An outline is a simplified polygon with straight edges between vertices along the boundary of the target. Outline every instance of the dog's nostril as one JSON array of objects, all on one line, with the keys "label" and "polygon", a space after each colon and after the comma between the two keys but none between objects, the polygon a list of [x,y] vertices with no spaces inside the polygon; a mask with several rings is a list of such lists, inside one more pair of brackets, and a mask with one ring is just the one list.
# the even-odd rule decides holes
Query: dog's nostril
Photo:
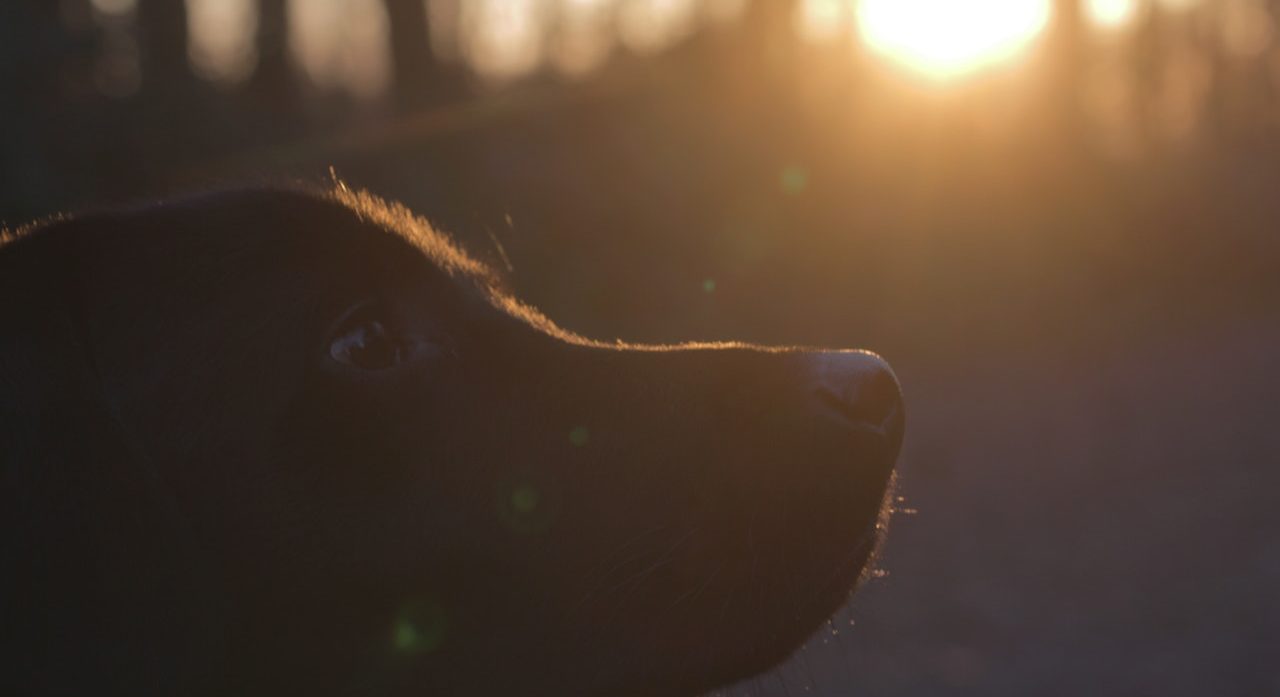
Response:
[{"label": "dog's nostril", "polygon": [[901,396],[897,380],[885,362],[872,354],[853,352],[830,352],[812,356],[816,395],[824,410],[838,414],[854,424],[890,431],[901,419]]}]

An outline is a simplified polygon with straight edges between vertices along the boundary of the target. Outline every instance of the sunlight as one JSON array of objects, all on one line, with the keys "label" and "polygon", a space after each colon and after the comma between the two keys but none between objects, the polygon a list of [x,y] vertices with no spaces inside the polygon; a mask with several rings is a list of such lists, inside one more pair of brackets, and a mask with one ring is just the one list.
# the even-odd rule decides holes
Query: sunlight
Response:
[{"label": "sunlight", "polygon": [[114,98],[125,98],[136,94],[142,86],[141,53],[137,38],[137,0],[91,0],[92,18],[99,33],[99,53],[94,62],[92,72],[92,82],[99,93]]},{"label": "sunlight", "polygon": [[1085,10],[1089,19],[1096,24],[1105,28],[1116,28],[1124,26],[1130,23],[1136,18],[1138,9],[1136,0],[1088,0],[1085,4]]},{"label": "sunlight", "polygon": [[361,98],[371,99],[384,95],[391,81],[391,60],[388,41],[388,19],[380,0],[288,0],[290,50],[297,61],[315,85],[321,88],[342,90]]},{"label": "sunlight", "polygon": [[614,8],[608,0],[561,0],[561,25],[556,33],[552,53],[552,61],[558,69],[569,74],[580,75],[596,68],[605,61],[613,47],[615,37],[612,31]]},{"label": "sunlight", "polygon": [[619,34],[623,44],[632,50],[642,53],[655,52],[669,47],[690,34],[695,28],[697,6],[690,0],[632,0],[620,6],[617,21]]},{"label": "sunlight", "polygon": [[848,15],[851,8],[848,0],[807,0],[797,5],[794,21],[796,30],[804,39],[814,42],[827,42],[836,40],[844,36],[849,24]]},{"label": "sunlight", "polygon": [[962,3],[955,0],[861,0],[858,5],[857,18],[859,31],[871,49],[907,66],[931,76],[942,78],[963,74],[1013,58],[1044,30],[1050,17],[1051,5],[1050,0],[974,0]]},{"label": "sunlight", "polygon": [[1263,0],[1234,0],[1229,3],[1223,3],[1222,9],[1223,13],[1221,31],[1223,41],[1227,50],[1238,56],[1248,58],[1257,58],[1267,53],[1271,48],[1276,28],[1271,12]]},{"label": "sunlight", "polygon": [[511,78],[531,72],[539,66],[544,56],[545,31],[544,26],[548,10],[548,4],[540,0],[479,0],[461,5],[462,45],[472,66],[483,75],[494,78]]},{"label": "sunlight", "polygon": [[120,15],[131,14],[136,10],[137,0],[91,0],[90,3],[94,10],[102,14],[109,15]]},{"label": "sunlight", "polygon": [[745,10],[747,0],[702,0],[702,14],[714,23],[730,22],[740,18]]},{"label": "sunlight", "polygon": [[236,83],[248,77],[256,66],[258,56],[255,43],[259,10],[257,0],[187,0],[189,41],[188,52],[191,64],[195,72],[206,79],[223,83]]}]

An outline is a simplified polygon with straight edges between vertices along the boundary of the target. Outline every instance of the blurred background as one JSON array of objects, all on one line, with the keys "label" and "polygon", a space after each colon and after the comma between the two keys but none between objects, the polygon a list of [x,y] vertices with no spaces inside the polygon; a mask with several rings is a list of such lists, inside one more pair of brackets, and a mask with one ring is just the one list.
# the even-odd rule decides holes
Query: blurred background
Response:
[{"label": "blurred background", "polygon": [[900,506],[880,570],[854,604],[781,671],[724,692],[728,695],[1280,695],[1280,255],[1280,2],[1270,0],[126,0],[6,0],[0,4],[0,224],[227,183],[343,179],[414,207],[502,272],[513,288],[566,327],[606,341],[728,340],[874,348],[898,369],[910,407]]}]

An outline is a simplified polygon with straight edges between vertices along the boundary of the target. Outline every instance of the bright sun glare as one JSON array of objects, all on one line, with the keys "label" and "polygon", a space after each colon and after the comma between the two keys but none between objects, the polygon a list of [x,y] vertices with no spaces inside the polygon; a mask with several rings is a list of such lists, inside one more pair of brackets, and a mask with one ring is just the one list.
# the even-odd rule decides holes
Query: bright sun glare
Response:
[{"label": "bright sun glare", "polygon": [[1089,0],[1085,5],[1086,14],[1097,24],[1104,27],[1117,27],[1128,23],[1133,17],[1138,9],[1135,0]]},{"label": "bright sun glare", "polygon": [[858,27],[868,46],[894,60],[934,77],[947,77],[970,72],[1014,56],[1028,45],[1048,24],[1051,11],[1050,0],[862,0],[858,5]]}]

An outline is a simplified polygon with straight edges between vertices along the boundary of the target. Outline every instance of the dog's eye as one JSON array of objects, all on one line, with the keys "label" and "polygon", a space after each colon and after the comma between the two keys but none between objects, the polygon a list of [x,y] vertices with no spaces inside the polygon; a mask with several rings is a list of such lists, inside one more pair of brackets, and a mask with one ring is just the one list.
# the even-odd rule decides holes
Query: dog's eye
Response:
[{"label": "dog's eye", "polygon": [[374,371],[385,370],[396,366],[406,357],[402,343],[386,326],[381,320],[367,318],[355,318],[344,326],[333,339],[329,348],[330,357],[339,363],[363,370]]}]

